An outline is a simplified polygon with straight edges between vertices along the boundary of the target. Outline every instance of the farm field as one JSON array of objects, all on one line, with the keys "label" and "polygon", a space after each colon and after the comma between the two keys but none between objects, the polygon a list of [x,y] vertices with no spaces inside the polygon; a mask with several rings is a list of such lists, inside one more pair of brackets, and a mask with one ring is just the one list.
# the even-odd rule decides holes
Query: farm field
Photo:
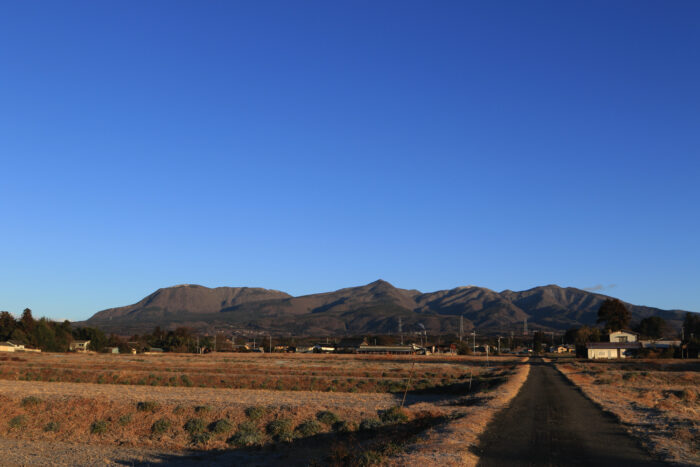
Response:
[{"label": "farm field", "polygon": [[700,362],[684,360],[635,360],[625,361],[581,361],[557,364],[558,369],[600,407],[614,415],[632,435],[636,437],[649,451],[664,460],[683,465],[700,465]]},{"label": "farm field", "polygon": [[[405,448],[433,427],[447,425],[496,399],[500,386],[528,365],[518,365],[520,358],[491,358],[489,368],[482,359],[465,357],[411,357],[302,354],[119,355],[46,353],[3,355],[0,359],[0,439],[14,455],[30,452],[63,452],[64,465],[89,464],[95,456],[118,462],[188,461],[192,454],[223,463],[305,465],[311,462],[329,462],[336,465],[371,464],[402,455]],[[398,408],[409,377],[411,382],[404,410]],[[8,462],[42,464],[41,459],[17,458]],[[32,449],[9,449],[13,443],[20,446],[35,443]]]}]

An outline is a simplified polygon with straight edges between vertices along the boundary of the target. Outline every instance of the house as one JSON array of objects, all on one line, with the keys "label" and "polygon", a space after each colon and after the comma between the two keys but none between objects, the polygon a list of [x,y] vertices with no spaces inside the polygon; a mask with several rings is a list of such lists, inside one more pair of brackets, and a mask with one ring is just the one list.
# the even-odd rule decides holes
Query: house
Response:
[{"label": "house", "polygon": [[106,350],[107,353],[118,354],[120,353],[118,347],[107,347]]},{"label": "house", "polygon": [[88,350],[88,347],[91,341],[89,340],[77,340],[70,343],[69,348],[71,351],[84,352]]},{"label": "house", "polygon": [[618,330],[620,331],[611,332],[609,335],[609,342],[619,342],[623,343],[630,342],[637,342],[639,334],[635,332],[628,330]]},{"label": "house", "polygon": [[550,348],[550,352],[553,353],[575,353],[575,346],[571,345],[557,345],[559,346],[554,346]]},{"label": "house", "polygon": [[638,334],[632,331],[626,330],[620,330],[609,333],[609,342],[590,342],[586,344],[588,359],[610,359],[625,358],[633,356],[642,348],[642,344],[638,340]]}]

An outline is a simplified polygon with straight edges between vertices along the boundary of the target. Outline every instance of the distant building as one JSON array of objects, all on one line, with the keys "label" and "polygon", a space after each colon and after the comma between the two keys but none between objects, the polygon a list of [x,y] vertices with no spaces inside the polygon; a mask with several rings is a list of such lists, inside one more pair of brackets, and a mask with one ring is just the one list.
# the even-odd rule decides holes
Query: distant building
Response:
[{"label": "distant building", "polygon": [[609,342],[618,342],[622,343],[633,342],[637,342],[639,334],[635,332],[627,330],[618,330],[620,331],[611,332],[609,335]]},{"label": "distant building", "polygon": [[106,350],[107,353],[118,354],[120,353],[118,347],[107,347]]},{"label": "distant building", "polygon": [[5,352],[10,352],[21,351],[25,349],[25,345],[12,341],[6,341],[4,342],[0,342],[0,351]]},{"label": "distant building", "polygon": [[676,340],[638,340],[639,333],[627,330],[621,330],[609,333],[609,342],[591,342],[586,344],[587,351],[589,359],[607,359],[626,358],[636,356],[641,349],[663,350],[680,346],[681,342]]},{"label": "distant building", "polygon": [[88,347],[91,342],[90,340],[77,340],[70,343],[69,348],[71,351],[82,352],[86,352],[88,349]]},{"label": "distant building", "polygon": [[403,346],[398,345],[392,346],[376,346],[366,345],[361,347],[356,353],[363,354],[412,354],[424,352],[426,350],[414,344]]},{"label": "distant building", "polygon": [[365,338],[343,338],[335,347],[335,351],[341,353],[358,353],[362,347],[368,346],[367,339]]}]

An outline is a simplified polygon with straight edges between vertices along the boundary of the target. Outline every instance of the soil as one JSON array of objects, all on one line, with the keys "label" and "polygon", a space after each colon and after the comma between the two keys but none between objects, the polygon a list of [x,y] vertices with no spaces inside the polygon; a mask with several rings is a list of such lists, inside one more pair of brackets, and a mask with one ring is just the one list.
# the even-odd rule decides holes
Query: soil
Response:
[{"label": "soil", "polygon": [[532,362],[530,374],[518,395],[513,400],[510,407],[499,414],[481,437],[476,454],[481,458],[478,465],[483,467],[518,466],[606,466],[614,467],[631,465],[638,466],[661,466],[666,464],[653,460],[630,436],[612,415],[607,414],[584,396],[551,365],[540,362]]}]

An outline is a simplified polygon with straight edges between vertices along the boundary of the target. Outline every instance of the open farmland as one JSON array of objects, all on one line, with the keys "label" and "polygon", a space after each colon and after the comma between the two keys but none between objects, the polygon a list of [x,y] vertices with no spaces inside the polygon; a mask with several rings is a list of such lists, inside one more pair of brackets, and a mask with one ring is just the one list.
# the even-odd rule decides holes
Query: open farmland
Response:
[{"label": "open farmland", "polygon": [[[421,357],[296,354],[122,355],[18,354],[0,360],[0,423],[3,442],[16,456],[42,451],[41,446],[63,446],[65,464],[80,464],[95,456],[118,461],[166,459],[170,462],[197,452],[238,464],[255,463],[306,465],[310,460],[329,461],[340,465],[358,463],[361,458],[371,462],[402,455],[403,446],[437,426],[447,425],[491,401],[516,368],[519,359],[495,358],[487,368],[483,360],[464,357]],[[41,443],[32,449],[11,450],[12,443]],[[409,391],[404,410],[398,408],[409,378]],[[24,458],[10,459],[15,463],[42,463],[41,459]]]},{"label": "open farmland", "polygon": [[700,465],[700,363],[696,361],[678,360],[630,360],[626,361],[593,361],[575,362],[557,365],[560,371],[598,405],[615,416],[648,450],[664,460],[684,465]]}]

